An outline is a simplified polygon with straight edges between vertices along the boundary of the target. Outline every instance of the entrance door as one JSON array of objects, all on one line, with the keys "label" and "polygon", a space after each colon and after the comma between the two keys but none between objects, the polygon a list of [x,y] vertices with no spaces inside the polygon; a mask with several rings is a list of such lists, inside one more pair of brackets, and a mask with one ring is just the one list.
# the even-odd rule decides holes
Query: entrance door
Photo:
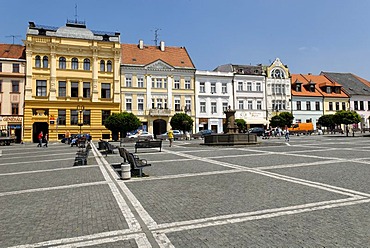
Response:
[{"label": "entrance door", "polygon": [[42,131],[44,135],[49,132],[48,130],[48,126],[49,126],[47,122],[35,122],[33,125],[33,141],[34,143],[38,143],[39,142],[38,139],[38,134]]},{"label": "entrance door", "polygon": [[166,132],[167,130],[166,131],[167,124],[165,120],[161,119],[158,119],[153,121],[153,133],[155,138],[156,136],[157,135],[162,134]]}]

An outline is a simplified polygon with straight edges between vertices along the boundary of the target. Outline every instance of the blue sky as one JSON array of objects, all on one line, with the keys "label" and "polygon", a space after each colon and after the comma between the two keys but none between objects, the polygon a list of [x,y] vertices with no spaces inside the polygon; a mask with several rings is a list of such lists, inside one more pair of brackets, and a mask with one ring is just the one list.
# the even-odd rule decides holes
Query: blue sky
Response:
[{"label": "blue sky", "polygon": [[75,19],[75,4],[77,4],[78,19],[86,21],[87,27],[93,30],[116,31],[121,32],[121,43],[137,43],[139,39],[143,39],[145,44],[154,45],[154,29],[159,28],[159,40],[163,40],[169,46],[185,46],[198,70],[212,70],[219,65],[228,63],[239,64],[268,64],[278,57],[289,67],[292,73],[309,73],[318,74],[322,71],[343,72],[350,72],[370,80],[370,72],[368,60],[370,56],[370,19],[368,15],[370,1],[366,0],[349,1],[345,0],[155,0],[112,0],[108,1],[84,0],[64,0],[60,1],[48,0],[15,0],[11,1],[5,0],[0,3],[2,11],[0,18],[0,43],[13,43],[13,38],[9,35],[16,35],[15,43],[22,44],[29,21],[50,26],[64,26],[67,19]]}]

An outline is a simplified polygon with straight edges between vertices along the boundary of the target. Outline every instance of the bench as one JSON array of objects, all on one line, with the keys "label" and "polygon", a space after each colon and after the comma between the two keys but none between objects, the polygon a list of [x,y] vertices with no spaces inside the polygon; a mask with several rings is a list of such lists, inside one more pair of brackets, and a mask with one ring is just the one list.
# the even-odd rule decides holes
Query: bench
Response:
[{"label": "bench", "polygon": [[102,149],[103,147],[106,156],[107,156],[109,152],[109,154],[114,154],[114,149],[118,149],[120,147],[116,146],[115,146],[106,141],[101,140],[100,142],[103,142],[99,144],[102,144]]},{"label": "bench", "polygon": [[162,140],[145,140],[141,141],[137,141],[135,144],[135,153],[137,153],[137,149],[140,148],[160,148],[159,150],[161,153],[162,144]]},{"label": "bench", "polygon": [[80,149],[80,150],[76,152],[76,158],[75,156],[74,166],[85,165],[87,165],[87,161],[91,148],[90,142],[89,144],[88,142],[85,149]]},{"label": "bench", "polygon": [[147,163],[147,160],[143,159],[140,159],[138,156],[131,153],[126,149],[122,147],[119,148],[119,153],[120,155],[123,159],[123,163],[129,163],[131,167],[131,174],[133,175],[137,175],[140,177],[144,176],[143,175],[142,169],[145,167],[150,166],[152,165]]}]

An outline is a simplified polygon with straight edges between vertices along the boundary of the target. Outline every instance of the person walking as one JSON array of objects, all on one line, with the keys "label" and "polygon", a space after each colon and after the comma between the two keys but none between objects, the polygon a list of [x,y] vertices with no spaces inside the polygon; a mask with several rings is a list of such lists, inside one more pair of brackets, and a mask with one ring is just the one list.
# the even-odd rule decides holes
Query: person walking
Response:
[{"label": "person walking", "polygon": [[39,144],[38,143],[37,147],[42,147],[43,132],[41,131],[38,136]]},{"label": "person walking", "polygon": [[45,140],[45,142],[44,147],[48,147],[48,134],[46,133],[44,138]]},{"label": "person walking", "polygon": [[289,142],[289,131],[287,125],[285,128],[285,142]]},{"label": "person walking", "polygon": [[168,136],[169,142],[170,142],[169,147],[172,147],[174,137],[173,132],[173,131],[171,128],[168,132]]}]

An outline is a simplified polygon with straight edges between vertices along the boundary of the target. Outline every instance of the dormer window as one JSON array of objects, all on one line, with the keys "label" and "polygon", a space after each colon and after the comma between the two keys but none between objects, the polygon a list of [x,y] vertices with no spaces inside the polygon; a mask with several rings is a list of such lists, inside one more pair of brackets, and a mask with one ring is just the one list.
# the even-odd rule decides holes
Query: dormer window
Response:
[{"label": "dormer window", "polygon": [[326,86],[326,93],[331,94],[332,92],[332,90],[330,86]]},{"label": "dormer window", "polygon": [[335,87],[334,90],[336,94],[340,94],[340,87]]},{"label": "dormer window", "polygon": [[315,92],[315,85],[311,84],[309,87],[309,91],[311,92]]},{"label": "dormer window", "polygon": [[301,86],[301,85],[302,84],[298,83],[296,85],[296,90],[297,92],[301,92],[302,91]]}]

